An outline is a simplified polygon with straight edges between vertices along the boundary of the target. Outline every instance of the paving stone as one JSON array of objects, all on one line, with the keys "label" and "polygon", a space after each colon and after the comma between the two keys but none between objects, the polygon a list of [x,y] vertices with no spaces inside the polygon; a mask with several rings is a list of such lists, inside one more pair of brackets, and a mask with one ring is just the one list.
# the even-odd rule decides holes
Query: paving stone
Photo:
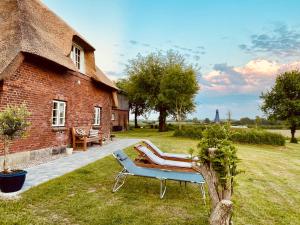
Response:
[{"label": "paving stone", "polygon": [[141,141],[141,139],[118,139],[106,145],[102,146],[95,146],[91,147],[85,152],[78,152],[74,154],[67,157],[63,157],[46,163],[34,166],[27,169],[27,175],[26,180],[22,189],[18,192],[8,194],[1,193],[0,197],[5,198],[5,194],[11,198],[14,198],[11,196],[16,196],[25,191],[31,188],[47,181],[58,177],[91,163],[107,156],[111,154],[117,150],[124,149]]}]

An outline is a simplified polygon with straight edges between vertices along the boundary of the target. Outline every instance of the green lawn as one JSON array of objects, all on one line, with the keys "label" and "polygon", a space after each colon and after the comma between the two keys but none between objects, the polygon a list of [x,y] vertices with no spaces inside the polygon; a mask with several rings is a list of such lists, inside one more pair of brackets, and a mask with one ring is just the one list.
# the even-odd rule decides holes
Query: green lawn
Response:
[{"label": "green lawn", "polygon": [[[24,193],[22,199],[14,202],[8,201],[0,201],[0,224],[125,224],[139,225],[144,224],[160,224],[164,225],[175,224],[206,224],[209,213],[209,206],[204,206],[198,189],[192,185],[188,185],[186,189],[175,182],[169,182],[166,195],[163,200],[159,200],[159,181],[144,178],[130,177],[120,191],[114,194],[110,191],[114,181],[114,175],[121,169],[111,155],[85,167],[34,188]],[[238,184],[234,196],[235,207],[234,212],[234,224],[300,224],[300,213],[299,209],[300,203],[300,145],[288,144],[284,147],[238,145],[238,154],[242,160],[239,167],[246,171],[237,178]],[[196,147],[198,141],[173,137],[171,132],[161,134],[155,131],[141,129],[137,131],[132,131],[118,134],[119,137],[138,137],[150,139],[160,147],[169,151],[180,152],[186,151],[191,147]],[[135,153],[131,148],[126,151],[133,157]]]}]

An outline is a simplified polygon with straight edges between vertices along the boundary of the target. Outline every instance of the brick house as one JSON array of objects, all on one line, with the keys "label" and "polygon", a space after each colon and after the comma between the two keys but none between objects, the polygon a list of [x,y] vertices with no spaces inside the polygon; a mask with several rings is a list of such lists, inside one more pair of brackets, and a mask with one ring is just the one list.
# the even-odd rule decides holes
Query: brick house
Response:
[{"label": "brick house", "polygon": [[[91,126],[102,131],[104,137],[109,138],[111,128],[112,108],[118,106],[117,91],[116,87],[95,64],[94,49],[84,38],[38,0],[0,0],[0,51],[1,55],[0,62],[0,111],[9,104],[20,104],[25,103],[31,113],[30,121],[31,125],[26,139],[14,142],[11,148],[13,152],[23,153],[31,159],[33,154],[28,155],[28,152],[36,150],[43,155],[43,151],[50,152],[54,148],[70,143],[70,128],[78,126]],[[0,143],[0,151],[3,147],[2,143]]]},{"label": "brick house", "polygon": [[118,91],[117,97],[118,101],[118,107],[113,107],[112,114],[112,130],[115,131],[121,131],[128,130],[129,122],[129,103],[126,94],[121,91]]}]

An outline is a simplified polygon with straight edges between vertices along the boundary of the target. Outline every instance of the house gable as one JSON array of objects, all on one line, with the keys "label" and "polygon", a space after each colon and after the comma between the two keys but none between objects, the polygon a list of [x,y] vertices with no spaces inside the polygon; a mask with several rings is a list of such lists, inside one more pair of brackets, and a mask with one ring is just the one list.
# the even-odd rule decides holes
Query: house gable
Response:
[{"label": "house gable", "polygon": [[3,56],[0,60],[0,80],[9,75],[6,70],[6,69],[15,58],[21,53],[27,53],[38,56],[58,64],[68,69],[76,72],[80,72],[70,57],[72,43],[75,42],[84,49],[85,75],[89,76],[100,82],[103,80],[109,80],[103,84],[107,85],[113,89],[117,89],[113,83],[102,73],[98,74],[96,68],[94,54],[94,47],[84,40],[82,36],[69,26],[65,22],[38,0],[28,0],[24,1],[12,0],[2,0],[0,3],[0,20],[5,21],[0,27],[0,54]]}]

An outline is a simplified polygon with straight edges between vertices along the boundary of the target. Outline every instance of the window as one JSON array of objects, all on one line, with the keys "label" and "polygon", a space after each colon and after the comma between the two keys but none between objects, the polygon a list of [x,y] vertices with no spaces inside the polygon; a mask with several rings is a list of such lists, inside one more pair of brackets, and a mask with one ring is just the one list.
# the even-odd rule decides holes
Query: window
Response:
[{"label": "window", "polygon": [[60,101],[54,100],[53,103],[52,120],[52,126],[65,126],[65,118],[66,102],[62,101]]},{"label": "window", "polygon": [[71,52],[70,56],[72,60],[73,61],[80,72],[84,73],[84,53],[83,49],[79,46],[75,44],[74,45],[73,43]]},{"label": "window", "polygon": [[94,107],[94,125],[100,125],[101,121],[101,108],[99,107]]},{"label": "window", "polygon": [[112,121],[116,120],[115,119],[115,113],[112,113]]}]

